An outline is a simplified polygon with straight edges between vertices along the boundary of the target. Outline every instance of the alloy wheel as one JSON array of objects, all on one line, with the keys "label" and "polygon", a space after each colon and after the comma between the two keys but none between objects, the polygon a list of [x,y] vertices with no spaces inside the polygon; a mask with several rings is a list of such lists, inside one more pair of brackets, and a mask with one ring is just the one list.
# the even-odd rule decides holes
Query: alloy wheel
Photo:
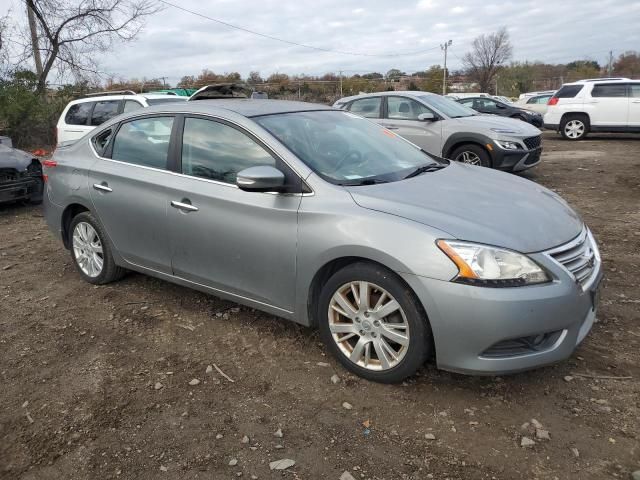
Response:
[{"label": "alloy wheel", "polygon": [[464,151],[458,155],[455,160],[466,164],[477,165],[481,165],[481,160],[478,155],[471,151]]},{"label": "alloy wheel", "polygon": [[585,126],[583,122],[579,120],[571,120],[566,123],[564,130],[565,133],[568,138],[576,139],[581,137],[585,131]]},{"label": "alloy wheel", "polygon": [[86,222],[79,222],[74,229],[72,240],[72,245],[76,262],[83,273],[92,278],[98,277],[102,271],[104,263],[104,255],[101,241],[94,227],[90,224]]},{"label": "alloy wheel", "polygon": [[353,281],[343,285],[335,292],[330,301],[328,315],[329,327],[332,337],[342,354],[355,364],[368,370],[379,371],[388,370],[398,365],[403,359],[409,349],[409,325],[404,312],[397,300],[388,292],[375,284],[364,281]]}]

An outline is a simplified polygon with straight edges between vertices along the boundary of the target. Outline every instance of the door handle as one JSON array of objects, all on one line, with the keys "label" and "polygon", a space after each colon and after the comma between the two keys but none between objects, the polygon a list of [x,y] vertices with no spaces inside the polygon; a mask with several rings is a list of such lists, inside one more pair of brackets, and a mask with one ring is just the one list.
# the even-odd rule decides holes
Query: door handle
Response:
[{"label": "door handle", "polygon": [[640,103],[640,99],[638,100],[633,100],[632,103]]},{"label": "door handle", "polygon": [[392,126],[387,126],[386,128],[389,130],[398,130],[399,128],[400,127]]},{"label": "door handle", "polygon": [[103,183],[103,184],[94,183],[96,184],[93,184],[93,188],[100,191],[108,193],[113,191],[112,188],[108,187],[109,186]]},{"label": "door handle", "polygon": [[194,212],[200,210],[195,206],[190,203],[185,203],[184,201],[178,202],[180,201],[171,201],[171,206],[178,209],[185,211]]}]

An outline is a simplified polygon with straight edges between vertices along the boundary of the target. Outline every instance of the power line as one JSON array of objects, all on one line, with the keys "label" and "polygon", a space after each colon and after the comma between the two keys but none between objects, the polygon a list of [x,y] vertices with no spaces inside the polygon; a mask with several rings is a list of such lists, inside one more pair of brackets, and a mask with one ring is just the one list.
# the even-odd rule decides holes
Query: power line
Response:
[{"label": "power line", "polygon": [[261,37],[287,44],[314,50],[319,51],[341,54],[345,55],[369,57],[393,57],[417,55],[425,53],[439,48],[439,46],[435,46],[431,48],[419,51],[396,53],[376,54],[338,50],[295,42],[267,34],[259,32],[218,19],[206,15],[183,7],[164,0],[158,0],[159,2],[171,7],[228,27]]}]

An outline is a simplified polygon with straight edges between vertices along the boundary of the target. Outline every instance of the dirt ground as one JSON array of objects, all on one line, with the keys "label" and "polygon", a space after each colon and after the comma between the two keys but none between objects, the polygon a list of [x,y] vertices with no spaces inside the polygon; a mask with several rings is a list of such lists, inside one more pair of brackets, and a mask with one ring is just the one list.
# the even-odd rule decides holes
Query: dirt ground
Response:
[{"label": "dirt ground", "polygon": [[[640,465],[640,136],[594,136],[580,143],[565,142],[546,132],[543,162],[526,176],[561,193],[582,214],[597,236],[606,268],[598,323],[570,360],[531,372],[501,377],[470,377],[438,371],[432,364],[402,385],[376,385],[349,374],[327,355],[315,331],[181,287],[134,273],[110,286],[96,287],[83,282],[72,266],[68,252],[48,233],[39,208],[19,206],[0,207],[0,478],[5,479],[255,479],[339,479],[346,470],[357,479],[573,479],[628,478]],[[295,465],[283,471],[270,471],[269,462],[285,458],[295,460]],[[551,439],[537,439],[534,422],[540,422]],[[536,441],[533,446],[521,447],[523,435]],[[593,379],[587,375],[619,377],[623,379]],[[214,364],[232,380],[210,368]],[[341,380],[335,385],[330,379],[335,373]]]}]

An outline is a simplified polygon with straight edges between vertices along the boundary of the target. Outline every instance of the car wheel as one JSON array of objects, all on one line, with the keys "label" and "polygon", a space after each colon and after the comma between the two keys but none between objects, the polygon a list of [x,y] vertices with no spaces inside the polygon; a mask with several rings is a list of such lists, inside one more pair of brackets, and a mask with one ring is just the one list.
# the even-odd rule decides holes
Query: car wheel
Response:
[{"label": "car wheel", "polygon": [[467,144],[459,147],[454,150],[451,155],[452,159],[459,162],[474,165],[489,167],[491,166],[491,159],[487,151],[479,145],[471,144]]},{"label": "car wheel", "polygon": [[577,141],[586,137],[589,131],[589,125],[588,118],[583,115],[568,115],[562,118],[560,126],[560,132],[563,138],[567,140]]},{"label": "car wheel", "polygon": [[322,288],[317,312],[321,336],[328,348],[347,369],[364,378],[383,383],[396,383],[415,373],[431,352],[432,346],[431,331],[424,311],[410,288],[394,273],[378,265],[367,263],[354,263],[336,272]]},{"label": "car wheel", "polygon": [[104,230],[98,221],[88,212],[82,212],[73,218],[69,230],[69,243],[73,262],[83,279],[92,284],[105,284],[122,278],[127,271],[116,265]]}]

